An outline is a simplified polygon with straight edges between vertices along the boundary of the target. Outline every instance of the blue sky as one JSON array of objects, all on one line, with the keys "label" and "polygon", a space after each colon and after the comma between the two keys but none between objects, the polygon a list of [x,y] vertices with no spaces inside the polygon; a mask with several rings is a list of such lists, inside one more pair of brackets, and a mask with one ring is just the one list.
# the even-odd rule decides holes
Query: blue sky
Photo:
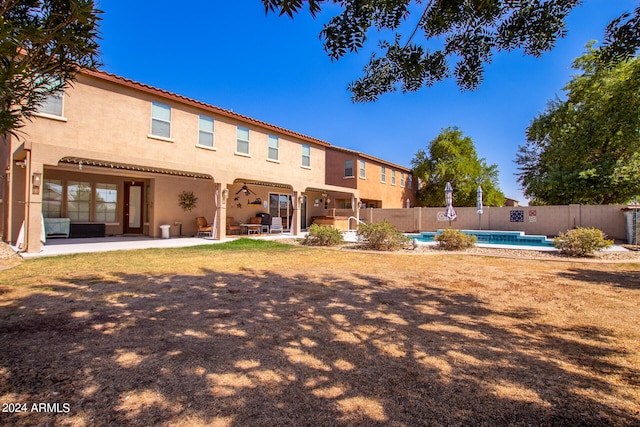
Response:
[{"label": "blue sky", "polygon": [[[103,70],[221,107],[347,148],[359,151],[408,167],[416,152],[427,147],[443,128],[455,125],[474,141],[479,156],[491,164],[497,164],[500,172],[500,186],[506,196],[527,203],[516,180],[517,167],[514,162],[518,147],[525,143],[525,129],[555,96],[563,96],[562,89],[575,71],[570,68],[572,60],[583,53],[585,44],[591,40],[602,41],[605,25],[614,17],[637,6],[637,0],[586,0],[568,16],[568,36],[558,41],[555,49],[539,58],[526,57],[519,51],[497,54],[485,70],[485,80],[477,91],[461,92],[452,79],[414,93],[385,94],[375,103],[353,104],[346,85],[359,77],[370,55],[368,48],[332,63],[324,51],[318,32],[331,16],[331,7],[314,20],[306,11],[293,19],[265,13],[261,0],[196,0],[181,2],[162,0],[111,1],[97,0],[97,7],[103,11],[101,26]],[[371,50],[376,46],[376,33],[370,35]]]}]

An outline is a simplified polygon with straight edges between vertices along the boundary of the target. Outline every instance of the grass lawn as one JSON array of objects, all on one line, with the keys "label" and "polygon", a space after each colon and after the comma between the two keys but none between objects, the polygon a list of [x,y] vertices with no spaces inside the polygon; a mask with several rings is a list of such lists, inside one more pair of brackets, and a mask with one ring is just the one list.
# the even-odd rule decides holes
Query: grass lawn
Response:
[{"label": "grass lawn", "polygon": [[513,259],[451,254],[381,254],[304,247],[241,239],[232,243],[192,248],[99,253],[28,260],[0,274],[0,425],[113,426],[310,426],[527,425],[640,426],[640,265],[631,263],[581,263],[573,261]]}]

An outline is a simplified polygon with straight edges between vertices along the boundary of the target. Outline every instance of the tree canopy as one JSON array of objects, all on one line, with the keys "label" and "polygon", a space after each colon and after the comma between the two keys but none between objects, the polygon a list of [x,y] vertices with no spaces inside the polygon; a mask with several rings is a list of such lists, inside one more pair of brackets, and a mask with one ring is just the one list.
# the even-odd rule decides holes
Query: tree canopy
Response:
[{"label": "tree canopy", "polygon": [[46,97],[59,91],[74,80],[78,68],[95,68],[98,64],[98,31],[99,11],[95,9],[93,0],[7,0],[0,3],[0,136],[9,133],[15,133],[33,114]]},{"label": "tree canopy", "polygon": [[422,184],[418,189],[418,203],[422,206],[445,206],[444,190],[448,181],[453,187],[453,202],[455,206],[476,206],[476,191],[478,186],[482,186],[484,204],[490,206],[504,206],[505,196],[499,188],[497,164],[488,165],[485,160],[478,158],[472,139],[464,135],[458,128],[451,127],[442,130],[438,136],[429,143],[428,150],[419,150],[411,162],[415,176],[421,180]]},{"label": "tree canopy", "polygon": [[564,89],[567,93],[567,100],[556,99],[550,102],[545,112],[536,117],[527,130],[527,143],[520,147],[516,160],[519,167],[518,179],[524,190],[524,194],[538,204],[567,204],[571,203],[594,204],[626,203],[640,194],[640,59],[636,58],[620,62],[615,67],[601,67],[599,62],[602,52],[589,45],[585,54],[574,61],[573,68],[582,72],[574,76]]},{"label": "tree canopy", "polygon": [[[292,17],[306,6],[313,17],[317,16],[326,4],[338,4],[342,10],[324,25],[320,35],[330,59],[337,60],[349,52],[357,52],[363,48],[372,29],[378,30],[380,54],[374,52],[364,70],[364,76],[349,84],[353,100],[357,102],[375,101],[380,95],[400,89],[404,92],[415,91],[454,75],[459,87],[466,90],[477,88],[482,82],[485,64],[490,63],[495,52],[522,49],[526,55],[538,56],[552,49],[557,39],[565,36],[565,20],[569,12],[580,4],[581,0],[430,0],[262,0],[266,11]],[[640,6],[632,13],[625,13],[608,24],[605,33],[607,48],[602,56],[602,61],[619,61],[634,55],[640,46]]]}]

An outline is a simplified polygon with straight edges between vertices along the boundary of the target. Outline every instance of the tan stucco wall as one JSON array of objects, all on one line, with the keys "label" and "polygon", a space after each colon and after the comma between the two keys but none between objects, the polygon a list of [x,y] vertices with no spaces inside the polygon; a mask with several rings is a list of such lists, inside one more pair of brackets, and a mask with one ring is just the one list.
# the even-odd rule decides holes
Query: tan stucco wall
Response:
[{"label": "tan stucco wall", "polygon": [[[576,227],[594,227],[600,229],[610,238],[621,241],[626,239],[626,228],[623,210],[627,205],[559,205],[561,206],[485,207],[482,216],[478,215],[474,207],[456,207],[457,218],[452,222],[451,227],[455,229],[522,231],[530,235],[539,235],[554,236]],[[390,209],[361,209],[360,218],[367,222],[380,222],[386,219],[405,232],[428,231],[449,228],[449,221],[443,217],[445,208],[436,208]],[[524,222],[511,222],[511,211],[522,211]]]},{"label": "tan stucco wall", "polygon": [[[387,164],[386,169],[386,182],[381,182],[381,171],[383,164],[370,158],[363,157],[357,153],[346,151],[333,147],[328,147],[326,151],[327,161],[327,184],[337,185],[357,189],[361,200],[371,200],[378,201],[382,208],[402,208],[406,206],[406,200],[409,199],[411,206],[415,206],[415,183],[412,189],[408,188],[405,181],[405,187],[400,186],[401,174],[404,173],[406,182],[409,172]],[[353,160],[353,177],[344,177],[344,160]],[[365,160],[365,179],[360,177],[360,160]],[[392,170],[396,170],[396,184],[392,185]]]},{"label": "tan stucco wall", "polygon": [[[160,225],[167,224],[171,226],[170,231],[171,236],[178,236],[181,228],[175,223],[182,223],[182,235],[195,235],[197,231],[196,220],[197,216],[204,216],[210,224],[214,221],[216,206],[214,198],[215,191],[213,181],[195,180],[191,178],[177,178],[160,176],[156,178],[150,196],[152,214],[150,215],[149,234],[159,238],[161,234]],[[178,204],[178,196],[184,191],[192,191],[198,199],[195,208],[190,211],[183,210]]]},{"label": "tan stucco wall", "polygon": [[[326,151],[326,183],[328,184],[357,189],[357,181],[355,177],[357,174],[357,162],[358,158],[356,153],[347,152],[329,148]],[[345,160],[352,160],[353,164],[353,177],[344,177],[344,164]]]},{"label": "tan stucco wall", "polygon": [[[33,145],[34,160],[50,165],[55,165],[62,156],[74,156],[210,174],[219,182],[232,182],[237,177],[281,182],[286,176],[286,182],[296,187],[324,184],[325,147],[304,141],[300,141],[254,125],[250,125],[197,108],[90,76],[80,75],[77,84],[65,92],[64,103],[64,121],[38,117],[24,128],[24,139]],[[172,106],[171,141],[149,137],[151,126],[151,104],[152,100]],[[214,135],[215,150],[197,147],[199,113],[215,119]],[[239,124],[250,128],[250,156],[235,155],[236,143],[236,127]],[[269,134],[279,135],[280,151],[279,163],[267,161],[267,139]],[[302,143],[311,145],[311,168],[301,167]]]},{"label": "tan stucco wall", "polygon": [[[357,171],[358,188],[360,192],[361,199],[382,200],[382,208],[402,208],[406,207],[406,200],[409,199],[411,207],[415,205],[415,185],[410,189],[407,184],[408,176],[407,172],[395,169],[386,165],[386,180],[382,183],[381,176],[382,165],[365,159],[366,164],[365,169],[366,175],[366,179],[361,178]],[[396,176],[396,183],[392,185],[392,171],[395,170]],[[401,177],[404,172],[404,182],[401,186]]]}]

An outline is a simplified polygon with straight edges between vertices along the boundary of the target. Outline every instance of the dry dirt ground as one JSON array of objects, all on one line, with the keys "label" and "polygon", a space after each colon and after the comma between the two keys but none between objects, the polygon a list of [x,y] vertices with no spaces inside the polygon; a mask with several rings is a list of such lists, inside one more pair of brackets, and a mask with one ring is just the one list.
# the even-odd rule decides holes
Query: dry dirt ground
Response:
[{"label": "dry dirt ground", "polygon": [[210,248],[124,252],[30,260],[0,272],[0,425],[99,426],[374,426],[499,426],[640,426],[640,262],[609,263],[490,257],[450,254],[381,254],[289,246],[281,250],[220,252]]}]

